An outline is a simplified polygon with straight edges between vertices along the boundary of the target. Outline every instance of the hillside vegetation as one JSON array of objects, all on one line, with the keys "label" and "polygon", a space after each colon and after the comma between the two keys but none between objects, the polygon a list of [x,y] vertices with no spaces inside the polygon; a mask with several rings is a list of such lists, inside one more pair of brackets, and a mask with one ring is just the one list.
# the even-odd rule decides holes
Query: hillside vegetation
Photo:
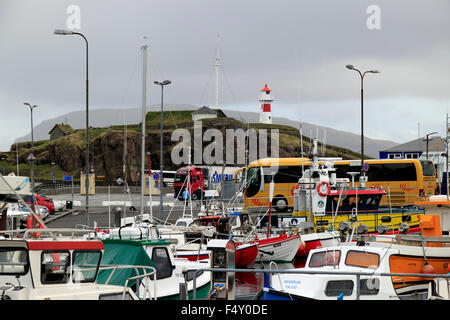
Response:
[{"label": "hillside vegetation", "polygon": [[[90,161],[97,177],[104,176],[103,181],[112,183],[119,177],[123,177],[124,147],[126,139],[126,157],[125,161],[128,181],[138,181],[141,164],[141,123],[125,126],[112,126],[104,128],[90,128],[89,136],[90,150]],[[72,175],[78,181],[80,172],[85,166],[85,151],[86,130],[80,129],[53,141],[43,140],[34,142],[35,166],[35,176],[37,180],[52,180],[51,171],[55,171],[56,180],[62,180],[63,174]],[[262,129],[266,129],[270,137],[270,129],[279,129],[279,157],[299,157],[301,152],[299,129],[293,127],[281,125],[270,125],[258,123],[244,123],[235,119],[226,117],[220,110],[216,110],[219,118],[213,119],[203,119],[202,124],[202,131],[213,128],[220,130],[225,138],[227,129],[255,129],[257,133]],[[173,148],[179,141],[171,141],[172,132],[176,129],[187,129],[193,138],[195,124],[192,120],[192,111],[164,111],[163,115],[164,121],[163,144],[164,148],[164,170],[176,170],[178,166],[171,162],[171,153]],[[31,142],[24,142],[11,145],[10,152],[0,153],[0,164],[4,174],[17,171],[17,161],[20,175],[30,175],[30,163],[26,160],[31,151]],[[151,167],[159,169],[160,149],[160,112],[148,112],[146,116],[146,150],[151,153]],[[350,150],[326,144],[325,153],[319,156],[332,157],[340,157],[344,159],[359,159],[360,155]],[[311,141],[309,137],[303,136],[303,149],[307,157],[311,147]],[[212,142],[204,141],[203,148]],[[319,141],[319,152],[323,149]],[[270,154],[269,145],[267,149]],[[235,153],[237,147],[235,143]]]}]

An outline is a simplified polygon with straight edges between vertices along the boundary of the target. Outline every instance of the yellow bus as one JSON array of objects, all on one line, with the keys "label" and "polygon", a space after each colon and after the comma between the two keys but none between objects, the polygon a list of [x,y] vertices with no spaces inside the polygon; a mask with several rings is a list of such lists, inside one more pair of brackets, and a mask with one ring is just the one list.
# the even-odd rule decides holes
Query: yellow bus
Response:
[{"label": "yellow bus", "polygon": [[[436,189],[436,175],[433,163],[429,160],[407,159],[377,159],[375,160],[365,160],[367,181],[366,187],[384,188],[388,194],[381,199],[380,206],[388,205],[390,200],[391,205],[398,206],[411,205],[422,196],[429,196],[434,194]],[[278,211],[285,211],[293,208],[293,195],[299,179],[302,175],[302,168],[307,169],[313,164],[309,158],[266,158],[257,160],[249,164],[246,171],[247,177],[246,187],[244,191],[244,204],[246,208],[263,209],[269,205],[269,184],[273,177],[275,185],[272,206]],[[337,178],[349,178],[352,182],[351,172],[357,173],[354,177],[355,185],[359,185],[360,160],[339,160],[333,162]],[[324,161],[319,161],[319,165],[324,165]]]}]

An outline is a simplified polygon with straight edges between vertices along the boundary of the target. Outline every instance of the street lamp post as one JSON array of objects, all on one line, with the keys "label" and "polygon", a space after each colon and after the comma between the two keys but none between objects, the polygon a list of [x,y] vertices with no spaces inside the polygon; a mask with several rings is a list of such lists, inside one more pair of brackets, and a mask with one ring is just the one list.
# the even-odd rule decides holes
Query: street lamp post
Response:
[{"label": "street lamp post", "polygon": [[86,37],[81,33],[68,30],[58,30],[58,29],[54,31],[54,34],[61,35],[77,35],[81,36],[84,40],[86,45],[86,152],[85,175],[86,176],[85,183],[86,201],[85,205],[86,217],[86,223],[89,227],[89,171],[90,173],[89,166],[89,116],[88,118],[89,112],[89,93],[88,60],[88,41]]},{"label": "street lamp post", "polygon": [[163,201],[162,189],[163,187],[163,90],[164,86],[170,84],[171,82],[170,80],[167,80],[163,81],[154,81],[154,84],[162,86],[161,87],[161,120],[160,145],[160,197],[160,210],[159,217],[160,221],[162,219]]},{"label": "street lamp post", "polygon": [[[26,102],[23,104],[26,105],[30,108],[31,120],[31,153],[28,158],[30,160],[31,164],[31,170],[30,175],[32,192],[32,196],[31,207],[33,212],[35,212],[35,205],[34,207],[35,199],[35,191],[34,170],[34,162],[35,158],[34,153],[34,141],[33,120],[33,109],[37,107],[37,105],[31,105],[30,103]],[[33,215],[32,220],[32,226],[34,229],[35,225],[35,219]]]},{"label": "street lamp post", "polygon": [[426,159],[430,158],[428,157],[429,145],[429,136],[430,136],[437,133],[438,132],[434,132],[426,134]]},{"label": "street lamp post", "polygon": [[346,68],[357,71],[360,76],[361,80],[361,164],[360,173],[361,177],[365,176],[364,165],[364,135],[363,118],[364,120],[363,113],[363,84],[364,76],[368,73],[380,73],[380,71],[376,70],[372,70],[366,71],[363,73],[352,65],[346,65]]}]

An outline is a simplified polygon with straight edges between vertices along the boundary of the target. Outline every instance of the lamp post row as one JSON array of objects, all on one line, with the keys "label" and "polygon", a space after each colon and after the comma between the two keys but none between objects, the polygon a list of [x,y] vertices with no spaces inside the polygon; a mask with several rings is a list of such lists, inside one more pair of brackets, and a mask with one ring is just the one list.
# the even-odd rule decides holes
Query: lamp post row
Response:
[{"label": "lamp post row", "polygon": [[89,71],[88,64],[88,41],[86,37],[81,33],[68,30],[60,30],[58,29],[54,31],[54,34],[59,35],[76,35],[80,36],[84,39],[86,46],[86,58],[85,56],[86,63],[85,70],[86,80],[85,79],[86,85],[85,91],[86,99],[86,149],[85,174],[85,194],[86,198],[85,203],[86,221],[86,225],[89,226],[89,171],[90,173],[89,166],[89,84],[88,69]]},{"label": "lamp post row", "polygon": [[360,76],[361,82],[361,159],[360,176],[360,180],[363,179],[361,183],[365,183],[365,181],[363,177],[365,176],[364,163],[364,119],[363,109],[364,102],[363,104],[364,88],[363,84],[364,76],[368,73],[380,73],[380,71],[376,70],[371,70],[363,72],[362,72],[356,68],[352,65],[346,65],[346,69],[357,71]]},{"label": "lamp post row", "polygon": [[[86,177],[85,181],[86,201],[85,207],[86,215],[86,223],[89,227],[89,145],[89,96],[88,57],[88,39],[81,33],[68,30],[62,30],[56,29],[53,34],[62,35],[79,35],[84,39],[86,46],[86,154],[85,173]],[[360,76],[361,82],[361,170],[361,176],[364,176],[364,106],[364,78],[367,73],[378,73],[381,71],[375,70],[370,70],[363,72],[351,65],[346,65],[346,69],[357,71]],[[163,179],[163,92],[164,86],[170,84],[171,80],[166,80],[164,81],[154,81],[154,84],[161,86],[161,122],[160,145],[160,219],[161,219],[163,203],[162,195]],[[32,182],[33,196],[34,194],[34,176],[33,178],[34,154],[33,123],[32,110],[36,105],[32,106],[28,103],[24,103],[30,107],[31,114],[32,138],[32,151],[31,155],[32,172],[31,176]],[[149,169],[149,180],[150,178],[150,167]]]},{"label": "lamp post row", "polygon": [[[68,30],[60,30],[58,29],[54,31],[54,34],[61,35],[78,35],[82,37],[85,41],[86,45],[86,162],[85,167],[86,177],[85,181],[86,201],[85,209],[87,217],[86,224],[89,226],[89,161],[89,94],[89,88],[88,65],[88,41],[86,37],[81,33]],[[161,146],[160,153],[160,191],[160,220],[162,213],[162,206],[163,202],[162,195],[163,167],[162,163],[163,161],[163,153],[162,149],[163,141],[163,87],[171,83],[170,79],[163,81],[154,81],[154,83],[161,86],[161,135],[160,140]],[[149,180],[150,178],[150,170],[149,172]]]}]

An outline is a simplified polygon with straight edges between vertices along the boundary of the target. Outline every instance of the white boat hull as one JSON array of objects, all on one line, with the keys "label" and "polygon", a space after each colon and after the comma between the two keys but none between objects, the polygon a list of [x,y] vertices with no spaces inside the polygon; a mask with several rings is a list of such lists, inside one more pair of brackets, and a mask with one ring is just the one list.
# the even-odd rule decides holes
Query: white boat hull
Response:
[{"label": "white boat hull", "polygon": [[293,236],[266,243],[264,242],[268,239],[262,240],[258,243],[258,248],[259,252],[257,260],[264,262],[274,261],[281,262],[291,262],[294,258],[301,244],[301,240],[299,235]]}]

